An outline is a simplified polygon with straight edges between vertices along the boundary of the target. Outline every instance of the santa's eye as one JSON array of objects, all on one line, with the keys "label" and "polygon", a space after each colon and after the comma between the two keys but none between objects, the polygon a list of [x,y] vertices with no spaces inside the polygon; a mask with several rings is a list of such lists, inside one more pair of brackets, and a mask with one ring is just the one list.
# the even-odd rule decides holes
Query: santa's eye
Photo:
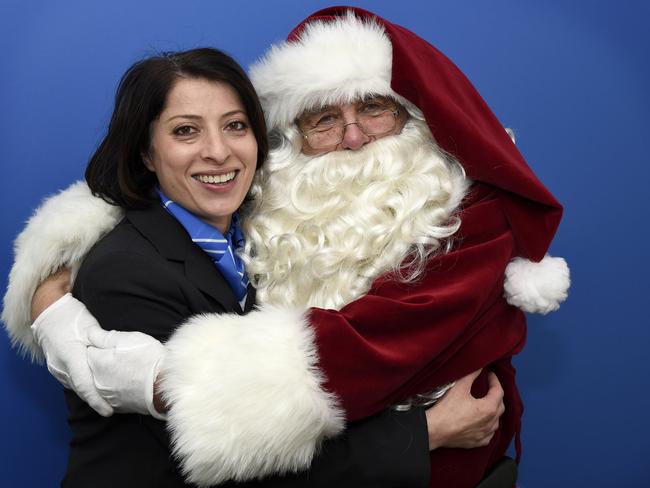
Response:
[{"label": "santa's eye", "polygon": [[331,127],[337,124],[340,120],[340,116],[335,113],[326,113],[319,116],[313,126],[314,128],[319,129],[326,129]]},{"label": "santa's eye", "polygon": [[373,99],[365,102],[358,108],[358,112],[363,114],[372,116],[380,114],[391,109],[386,102],[387,101],[381,100]]}]

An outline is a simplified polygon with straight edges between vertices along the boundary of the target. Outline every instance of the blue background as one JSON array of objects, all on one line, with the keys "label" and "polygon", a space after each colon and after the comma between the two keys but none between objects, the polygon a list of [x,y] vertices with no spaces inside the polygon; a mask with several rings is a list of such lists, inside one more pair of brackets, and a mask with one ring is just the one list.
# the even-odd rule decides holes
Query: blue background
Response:
[{"label": "blue background", "polygon": [[[648,66],[650,6],[644,1],[509,0],[401,2],[354,2],[415,31],[448,54],[472,80],[503,123],[516,129],[519,147],[535,171],[567,209],[551,252],[566,257],[572,268],[573,285],[570,297],[557,314],[530,318],[528,346],[518,360],[520,383],[526,405],[520,487],[635,487],[650,486],[650,403],[647,360],[650,334],[646,312],[648,285],[648,128],[650,75]],[[212,45],[225,49],[246,66],[308,14],[331,3],[324,1],[250,1],[246,2],[184,1],[43,2],[3,0],[0,10],[0,41],[3,48],[0,84],[0,284],[4,288],[12,257],[12,241],[40,199],[82,177],[85,162],[104,134],[117,81],[125,69],[138,58],[159,51]],[[68,435],[61,389],[45,369],[18,357],[5,336],[0,337],[0,450],[0,486],[55,487],[64,473]]]}]

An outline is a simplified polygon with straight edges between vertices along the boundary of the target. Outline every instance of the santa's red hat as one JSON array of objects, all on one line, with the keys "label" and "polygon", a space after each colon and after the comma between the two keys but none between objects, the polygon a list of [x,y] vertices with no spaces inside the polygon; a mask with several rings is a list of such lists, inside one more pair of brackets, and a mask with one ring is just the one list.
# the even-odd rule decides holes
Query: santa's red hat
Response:
[{"label": "santa's red hat", "polygon": [[251,69],[251,77],[261,99],[270,131],[289,127],[301,112],[315,106],[350,101],[367,94],[388,95],[398,100],[413,114],[423,115],[434,138],[440,147],[457,158],[471,179],[500,189],[501,206],[516,236],[518,254],[526,259],[509,270],[506,292],[509,299],[525,310],[543,312],[554,310],[565,297],[569,282],[568,269],[563,259],[544,257],[561,218],[562,207],[535,176],[500,123],[468,79],[446,56],[414,33],[362,9],[347,7],[333,7],[316,12],[298,25],[284,42],[273,46]]}]

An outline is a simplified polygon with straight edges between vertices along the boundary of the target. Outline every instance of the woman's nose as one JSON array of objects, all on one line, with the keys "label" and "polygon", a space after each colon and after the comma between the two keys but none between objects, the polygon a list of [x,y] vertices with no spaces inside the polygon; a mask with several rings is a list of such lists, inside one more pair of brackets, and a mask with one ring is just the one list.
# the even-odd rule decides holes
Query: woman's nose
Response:
[{"label": "woman's nose", "polygon": [[231,154],[231,149],[225,136],[219,131],[218,132],[206,134],[201,150],[201,157],[206,160],[210,160],[218,164],[223,164]]}]

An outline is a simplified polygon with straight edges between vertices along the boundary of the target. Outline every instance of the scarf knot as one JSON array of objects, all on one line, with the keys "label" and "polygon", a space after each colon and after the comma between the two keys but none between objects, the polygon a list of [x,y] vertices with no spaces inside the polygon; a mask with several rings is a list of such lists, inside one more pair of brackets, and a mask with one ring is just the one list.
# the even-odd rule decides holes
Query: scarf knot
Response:
[{"label": "scarf knot", "polygon": [[235,212],[232,216],[231,225],[225,236],[215,227],[206,223],[164,194],[162,190],[158,189],[163,207],[185,228],[193,242],[206,252],[229,285],[239,302],[246,296],[249,282],[243,261],[236,252],[245,245],[245,239],[242,232],[239,215]]}]

